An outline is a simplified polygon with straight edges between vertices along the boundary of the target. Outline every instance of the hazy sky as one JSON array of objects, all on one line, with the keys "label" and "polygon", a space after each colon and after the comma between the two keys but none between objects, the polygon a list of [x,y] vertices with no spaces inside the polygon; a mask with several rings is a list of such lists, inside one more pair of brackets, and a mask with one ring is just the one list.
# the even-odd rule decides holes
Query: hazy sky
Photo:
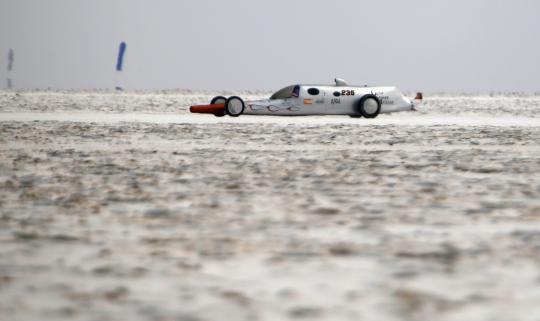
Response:
[{"label": "hazy sky", "polygon": [[[164,89],[169,88],[214,89],[275,89],[297,82],[327,83],[337,76],[356,84],[397,85],[405,90],[450,91],[540,91],[540,0],[379,0],[375,1],[343,0],[274,0],[270,1],[240,0],[0,0],[0,89],[9,75],[17,88],[111,88],[118,85],[128,88]],[[128,43],[124,72],[120,75],[115,70],[117,50],[121,40]],[[15,50],[15,69],[7,76],[7,59],[9,47]]]}]

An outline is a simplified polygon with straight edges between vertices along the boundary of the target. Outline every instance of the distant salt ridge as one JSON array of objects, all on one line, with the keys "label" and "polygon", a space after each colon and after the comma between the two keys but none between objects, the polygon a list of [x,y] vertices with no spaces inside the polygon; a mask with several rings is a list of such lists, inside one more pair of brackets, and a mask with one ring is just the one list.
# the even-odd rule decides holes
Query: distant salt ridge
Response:
[{"label": "distant salt ridge", "polygon": [[165,94],[170,95],[222,95],[230,96],[234,95],[239,96],[269,96],[274,92],[267,90],[241,90],[237,91],[233,90],[202,90],[180,89],[150,90],[120,90],[122,91],[111,89],[0,89],[0,94],[29,94],[38,93],[42,94],[46,93],[55,94],[104,94],[127,95],[135,94],[140,95],[161,95]]}]

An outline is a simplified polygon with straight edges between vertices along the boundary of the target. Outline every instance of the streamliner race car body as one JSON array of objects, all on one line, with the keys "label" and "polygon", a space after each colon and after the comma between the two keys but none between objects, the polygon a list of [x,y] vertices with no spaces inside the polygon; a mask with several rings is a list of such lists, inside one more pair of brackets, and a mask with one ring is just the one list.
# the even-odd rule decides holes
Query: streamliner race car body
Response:
[{"label": "streamliner race car body", "polygon": [[269,99],[252,101],[245,101],[236,96],[226,98],[222,96],[215,97],[209,105],[191,106],[190,111],[194,113],[209,113],[219,117],[227,115],[235,117],[242,115],[266,115],[289,116],[322,115],[347,115],[354,117],[376,118],[380,113],[388,113],[412,110],[422,102],[422,94],[418,93],[415,99],[411,100],[403,95],[400,90],[395,87],[360,87],[350,86],[344,81],[336,78],[335,85],[294,85],[283,88],[272,95]]}]

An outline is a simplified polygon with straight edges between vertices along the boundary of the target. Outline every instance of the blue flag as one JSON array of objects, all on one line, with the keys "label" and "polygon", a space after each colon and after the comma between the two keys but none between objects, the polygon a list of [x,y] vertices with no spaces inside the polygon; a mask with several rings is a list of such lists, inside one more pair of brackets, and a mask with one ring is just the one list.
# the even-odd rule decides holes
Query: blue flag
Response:
[{"label": "blue flag", "polygon": [[125,42],[121,42],[120,44],[118,56],[117,61],[116,70],[118,71],[122,71],[123,69],[123,62],[125,53],[127,46]]}]

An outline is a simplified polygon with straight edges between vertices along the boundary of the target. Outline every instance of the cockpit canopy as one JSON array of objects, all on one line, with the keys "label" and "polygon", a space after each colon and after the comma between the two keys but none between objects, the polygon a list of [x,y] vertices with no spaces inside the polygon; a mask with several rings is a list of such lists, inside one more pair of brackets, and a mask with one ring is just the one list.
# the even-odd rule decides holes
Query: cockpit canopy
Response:
[{"label": "cockpit canopy", "polygon": [[[291,85],[280,90],[273,94],[270,98],[271,100],[278,99],[286,99],[300,96],[300,85]],[[339,78],[335,78],[335,86],[338,87],[344,87],[348,86],[348,83],[344,80]],[[318,90],[316,94],[309,93],[312,95],[318,95]],[[313,86],[316,87],[318,86]]]},{"label": "cockpit canopy", "polygon": [[270,98],[271,100],[278,99],[285,99],[295,97],[299,97],[300,91],[300,85],[291,85],[280,90],[273,94]]}]

